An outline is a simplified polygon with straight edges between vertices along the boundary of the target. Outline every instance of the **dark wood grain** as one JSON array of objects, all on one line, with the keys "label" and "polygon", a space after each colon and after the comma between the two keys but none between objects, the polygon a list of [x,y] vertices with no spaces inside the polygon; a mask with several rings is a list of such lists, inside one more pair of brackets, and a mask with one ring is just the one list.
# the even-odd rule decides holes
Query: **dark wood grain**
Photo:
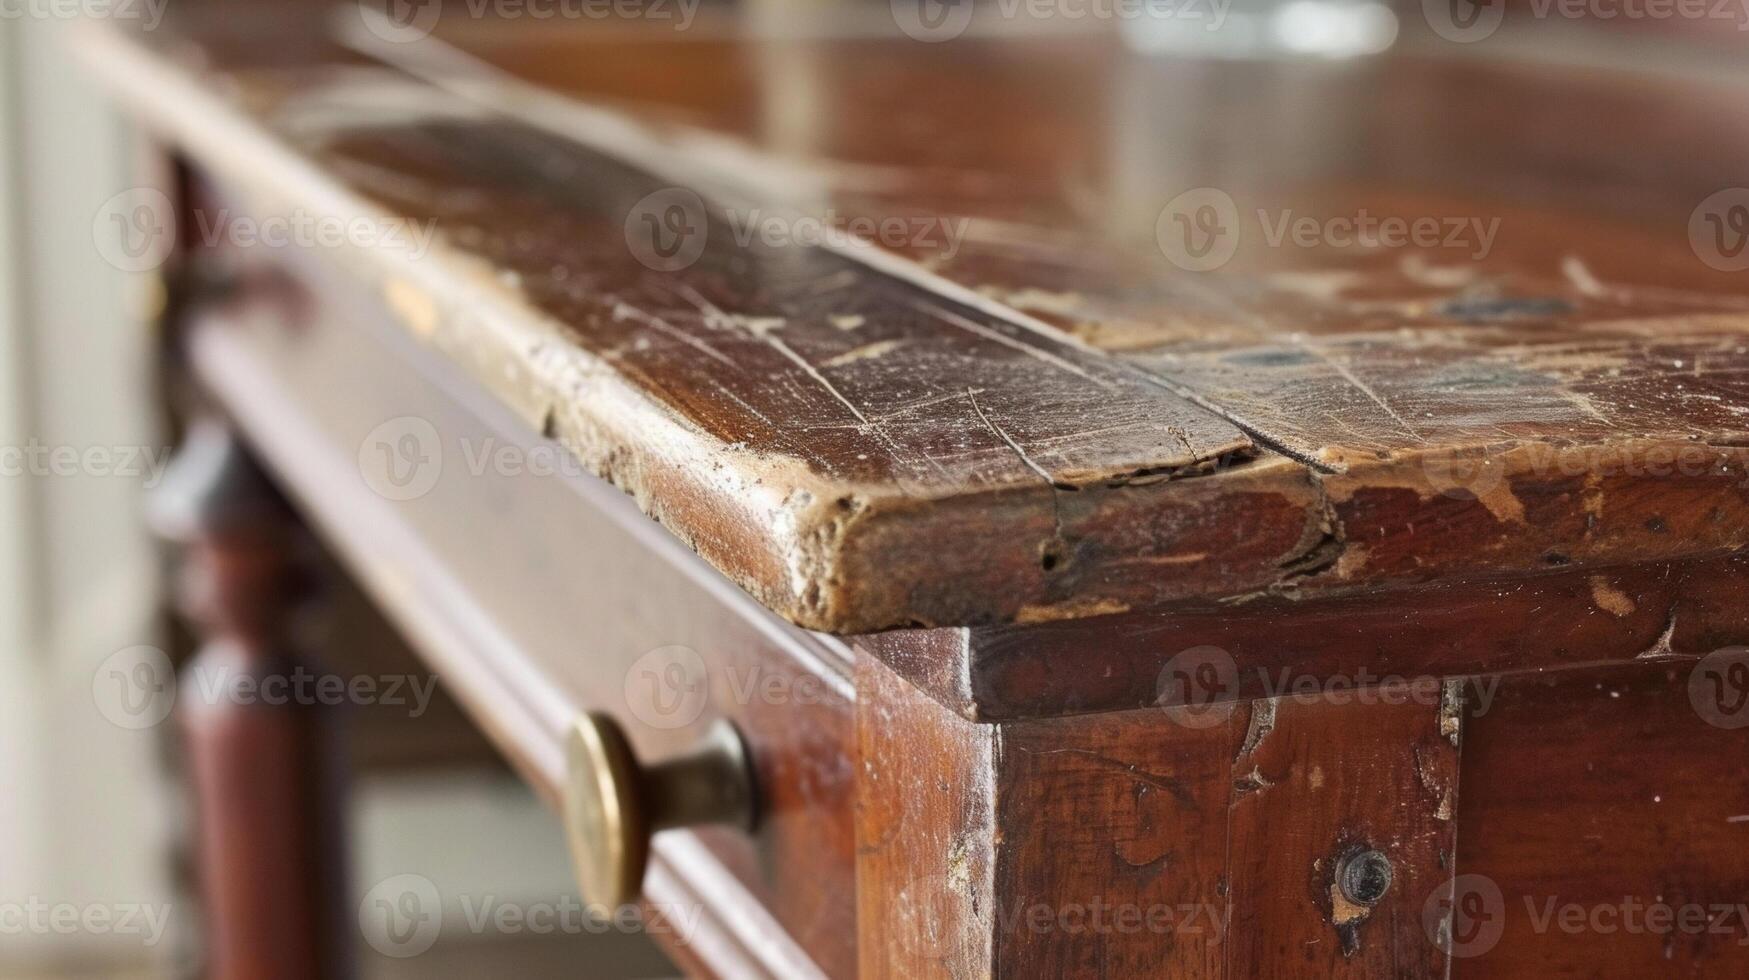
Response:
[{"label": "dark wood grain", "polygon": [[994,729],[965,721],[931,700],[872,658],[858,659],[856,834],[856,880],[860,978],[904,978],[918,976],[978,977],[991,975],[995,892],[991,881],[997,826],[992,768],[996,749]]},{"label": "dark wood grain", "polygon": [[[1710,664],[1647,664],[1508,680],[1485,712],[1472,705],[1467,727],[1458,822],[1457,896],[1471,911],[1453,963],[1453,976],[1735,976],[1749,969],[1749,861],[1743,843],[1749,827],[1749,778],[1742,763],[1749,752],[1749,716],[1741,702],[1748,689],[1728,664],[1749,662],[1749,652],[1742,649]],[[1726,694],[1725,711],[1707,698]],[[1706,675],[1716,665],[1721,689]]]},{"label": "dark wood grain", "polygon": [[[1135,56],[1113,36],[963,41],[954,52],[899,40],[816,42],[599,43],[587,59],[565,57],[586,35],[519,36],[457,31],[453,41],[518,77],[683,134],[692,126],[729,135],[750,155],[809,174],[845,219],[924,213],[970,218],[967,240],[910,248],[932,271],[1114,352],[1282,449],[1332,469],[1379,469],[1377,456],[1557,439],[1602,443],[1625,436],[1704,437],[1743,430],[1739,402],[1713,387],[1732,386],[1746,303],[1732,274],[1703,264],[1689,235],[1691,214],[1706,197],[1736,185],[1749,142],[1736,85],[1410,54],[1337,68],[1302,62],[1256,65]],[[1226,193],[1243,217],[1234,262],[1203,275],[1163,262],[1154,221],[1179,192],[1201,186]],[[1264,225],[1279,218],[1355,218],[1442,221],[1441,242],[1418,246],[1272,242]],[[773,63],[807,73],[816,125],[790,140],[741,106],[770,107],[790,80]],[[649,64],[702,83],[629,91]],[[1444,222],[1492,224],[1495,235],[1445,245]],[[1513,91],[1537,90],[1535,103],[1506,105]],[[831,111],[856,92],[859,114]]]},{"label": "dark wood grain", "polygon": [[[575,712],[603,710],[619,718],[641,759],[659,759],[685,751],[716,719],[731,719],[747,739],[758,778],[762,815],[757,834],[707,829],[666,831],[655,838],[645,898],[662,908],[701,912],[691,949],[676,948],[674,932],[654,935],[701,971],[731,976],[847,975],[856,956],[851,815],[853,741],[848,655],[834,643],[782,624],[641,515],[623,497],[581,472],[552,462],[564,453],[468,386],[460,372],[396,331],[372,295],[321,263],[220,254],[205,258],[234,267],[242,283],[225,301],[207,304],[184,328],[193,379],[233,412],[238,427],[261,446],[266,465],[375,601],[526,781],[548,801],[557,801],[564,776],[562,742]],[[403,500],[380,468],[379,426],[412,419],[431,426],[431,485]],[[529,572],[539,571],[548,587],[531,587]]]},{"label": "dark wood grain", "polygon": [[[1382,699],[1290,696],[1252,702],[1242,714],[1245,734],[1232,758],[1228,872],[1233,918],[1224,937],[1228,975],[1441,976],[1446,953],[1428,940],[1419,918],[1427,893],[1447,876],[1456,854],[1461,706],[1430,697],[1393,703]],[[1383,856],[1391,871],[1389,887],[1375,904],[1363,904],[1346,895],[1338,881],[1347,863],[1370,851]]]},{"label": "dark wood grain", "polygon": [[[1402,976],[1741,972],[1745,934],[1536,926],[1539,906],[1701,905],[1711,926],[1743,917],[1741,713],[1749,633],[1749,298],[1728,254],[1709,255],[1701,204],[1740,180],[1749,140],[1741,89],[1721,79],[1526,66],[1415,50],[1340,65],[1143,59],[1102,33],[920,45],[887,33],[676,36],[625,23],[586,32],[452,18],[432,38],[386,44],[356,19],[217,18],[193,5],[150,37],[102,32],[87,48],[121,95],[215,181],[180,216],[183,236],[234,221],[328,218],[436,235],[428,246],[201,247],[192,266],[231,270],[240,286],[221,301],[177,305],[190,371],[525,779],[556,797],[563,731],[579,709],[605,710],[625,725],[640,759],[671,755],[720,718],[747,735],[763,806],[756,834],[684,829],[657,836],[645,902],[702,905],[701,930],[675,953],[689,971],[724,976]],[[1453,243],[1268,242],[1271,222],[1367,216],[1455,227]],[[738,234],[754,214],[845,231],[872,218],[935,228],[936,240],[771,242]],[[1233,257],[1199,272],[1173,246],[1184,203],[1232,202]],[[668,265],[635,232],[678,194],[701,237],[696,258]],[[385,479],[408,423],[423,423],[447,460],[420,493]],[[306,774],[281,750],[273,791],[293,795]],[[823,631],[884,632],[847,646],[772,616]],[[559,474],[523,467],[544,450]]]},{"label": "dark wood grain", "polygon": [[1667,657],[1692,662],[1719,648],[1749,642],[1749,560],[1733,557],[1694,562],[1646,564],[1583,570],[1560,569],[1504,580],[1450,581],[1396,591],[1387,598],[1369,594],[1297,599],[1270,596],[1241,604],[1194,603],[1159,610],[1036,625],[885,633],[859,642],[933,697],[969,718],[985,721],[1126,709],[1162,703],[1166,669],[1181,652],[1215,648],[1231,663],[1231,685],[1213,694],[1222,700],[1259,697],[1336,684],[1365,688],[1392,679],[1422,683],[1454,677],[1506,675]]},{"label": "dark wood grain", "polygon": [[[859,828],[859,870],[869,869],[861,915],[885,940],[862,954],[869,975],[902,974],[919,950],[958,950],[958,975],[1389,976],[1734,976],[1749,956],[1749,914],[1740,836],[1749,803],[1742,771],[1749,647],[1730,647],[1699,659],[1566,666],[1412,690],[1379,684],[1212,704],[1188,715],[1172,708],[978,724],[947,711],[869,656],[858,676],[870,698],[863,714],[864,773]],[[1220,909],[1222,929],[1116,929],[1115,910],[1206,907]],[[1375,906],[1351,902],[1332,876],[1369,849],[1390,862],[1391,883]],[[899,906],[888,901],[910,865],[934,888]],[[1104,909],[1106,928],[1088,928],[1088,909]],[[1067,908],[1076,929],[1054,917]]]},{"label": "dark wood grain", "polygon": [[[371,248],[348,267],[397,299],[401,319],[767,605],[799,624],[836,631],[1074,618],[1204,598],[1346,590],[1725,552],[1749,543],[1749,400],[1741,388],[1749,305],[1735,276],[1705,264],[1689,221],[1749,155],[1731,86],[1403,54],[1346,66],[1208,64],[1133,56],[1111,36],[920,44],[894,37],[753,39],[635,29],[527,31],[463,19],[414,44],[382,44],[361,28],[206,29],[97,45],[102,69],[153,123],[250,189],[313,211],[436,227],[438,242],[419,259]],[[1232,261],[1208,273],[1173,266],[1155,233],[1178,193],[1205,184],[1230,197],[1244,226]],[[1269,243],[1276,220],[1358,218],[1362,213],[1475,228],[1473,247]],[[624,231],[651,192],[696,194],[704,243],[694,264],[659,272],[638,261]],[[755,211],[787,222],[913,219],[961,229],[951,240],[813,245],[736,239]]]},{"label": "dark wood grain", "polygon": [[340,711],[334,704],[298,697],[299,676],[320,673],[314,659],[297,645],[294,612],[309,592],[305,533],[233,433],[210,416],[194,427],[151,505],[154,530],[183,551],[178,585],[181,611],[194,623],[203,644],[180,671],[177,712],[192,799],[204,939],[202,973],[218,980],[313,980],[350,975],[353,947],[343,828],[346,779]]},{"label": "dark wood grain", "polygon": [[[865,699],[858,707],[864,765],[859,781],[858,860],[864,975],[1037,976],[1442,976],[1445,956],[1420,925],[1422,902],[1452,867],[1458,782],[1459,704],[1441,697],[1396,703],[1294,696],[1246,702],[1192,720],[1160,709],[1058,719],[974,725],[930,701],[871,657],[857,673]],[[1353,903],[1336,883],[1344,863],[1369,850],[1384,856],[1392,871],[1392,885],[1369,905]]]}]

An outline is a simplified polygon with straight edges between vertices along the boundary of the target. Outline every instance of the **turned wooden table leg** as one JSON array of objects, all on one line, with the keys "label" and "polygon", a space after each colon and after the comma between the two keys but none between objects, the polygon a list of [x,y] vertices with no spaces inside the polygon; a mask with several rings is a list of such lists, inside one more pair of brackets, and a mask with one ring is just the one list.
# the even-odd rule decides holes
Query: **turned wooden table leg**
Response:
[{"label": "turned wooden table leg", "polygon": [[332,708],[309,696],[317,671],[291,647],[289,626],[307,571],[297,559],[301,528],[232,432],[216,421],[197,422],[150,510],[157,533],[181,546],[183,559],[178,585],[179,608],[196,626],[204,643],[181,673],[177,703],[195,809],[198,873],[204,909],[205,975],[220,980],[344,977],[350,972],[341,806],[343,786]]}]

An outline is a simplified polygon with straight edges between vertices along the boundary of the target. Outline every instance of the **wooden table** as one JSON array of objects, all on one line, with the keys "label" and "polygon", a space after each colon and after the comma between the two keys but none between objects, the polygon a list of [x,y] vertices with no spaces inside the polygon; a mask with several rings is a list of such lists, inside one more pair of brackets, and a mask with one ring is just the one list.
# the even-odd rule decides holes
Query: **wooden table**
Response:
[{"label": "wooden table", "polygon": [[[652,920],[699,907],[699,929],[670,950],[693,972],[723,976],[1741,976],[1749,960],[1749,561],[1749,98],[1741,82],[1492,62],[1483,46],[1425,44],[1354,62],[1208,63],[1136,55],[1107,33],[917,41],[879,25],[758,37],[727,23],[553,23],[224,14],[194,6],[152,33],[96,32],[83,51],[175,165],[125,213],[177,233],[163,265],[171,388],[203,407],[160,526],[191,545],[192,608],[212,638],[205,653],[284,673],[298,519],[341,558],[528,781],[566,813],[584,874],[630,868],[668,794],[739,787],[734,772],[657,789],[652,767],[732,724],[749,756],[753,824],[681,827],[656,834],[640,893]],[[333,975],[356,936],[355,908],[316,867],[333,834],[318,711],[227,708],[188,719],[216,977]]]}]

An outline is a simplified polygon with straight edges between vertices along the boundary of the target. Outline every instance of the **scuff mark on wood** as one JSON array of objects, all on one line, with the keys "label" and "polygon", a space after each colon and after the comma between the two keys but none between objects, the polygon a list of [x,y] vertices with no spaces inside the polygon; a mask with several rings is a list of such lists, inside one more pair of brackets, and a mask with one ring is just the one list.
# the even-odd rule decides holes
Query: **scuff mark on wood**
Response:
[{"label": "scuff mark on wood", "polygon": [[1196,799],[1188,786],[1176,777],[1147,770],[1137,765],[1091,749],[1067,748],[1032,754],[1043,755],[1068,754],[1089,759],[1097,764],[1121,771],[1139,783],[1165,791],[1186,807],[1194,809],[1197,805]]},{"label": "scuff mark on wood", "polygon": [[1437,760],[1430,759],[1422,747],[1418,745],[1414,748],[1415,764],[1415,772],[1418,780],[1426,790],[1434,796],[1436,802],[1433,815],[1437,820],[1449,822],[1454,815],[1456,788],[1441,774]]},{"label": "scuff mark on wood", "polygon": [[1112,599],[1079,599],[1056,604],[1036,604],[1023,606],[1015,613],[1015,623],[1020,624],[1034,624],[1106,615],[1113,615],[1127,612],[1131,608],[1126,604]]},{"label": "scuff mark on wood", "polygon": [[1105,387],[1110,383],[1095,377],[1085,369],[1045,349],[1041,345],[1028,343],[1009,336],[991,327],[977,323],[960,315],[929,302],[918,301],[917,305],[920,310],[941,318],[961,329],[1008,347],[1056,368]]},{"label": "scuff mark on wood", "polygon": [[1636,655],[1635,660],[1657,659],[1677,656],[1672,646],[1676,625],[1676,612],[1674,604],[1668,612],[1664,628],[1651,646],[1644,651]]},{"label": "scuff mark on wood", "polygon": [[1246,735],[1234,762],[1245,759],[1261,746],[1266,739],[1275,729],[1277,705],[1273,699],[1266,698],[1253,701]]},{"label": "scuff mark on wood", "polygon": [[1296,548],[1279,562],[1284,582],[1315,575],[1332,567],[1340,561],[1347,547],[1347,536],[1341,519],[1336,510],[1320,474],[1313,470],[1307,469],[1304,476],[1314,493],[1315,508],[1307,510],[1305,530]]},{"label": "scuff mark on wood", "polygon": [[1236,804],[1239,798],[1272,787],[1275,783],[1263,775],[1260,768],[1254,766],[1251,771],[1234,779],[1234,799],[1232,803]]},{"label": "scuff mark on wood", "polygon": [[1611,583],[1606,575],[1595,575],[1590,577],[1589,583],[1594,603],[1601,609],[1618,618],[1624,618],[1632,614],[1637,608],[1633,599]]},{"label": "scuff mark on wood", "polygon": [[1371,909],[1348,900],[1342,893],[1339,885],[1333,882],[1329,888],[1331,907],[1331,923],[1337,933],[1342,953],[1345,958],[1351,958],[1360,951],[1360,926],[1370,917]]},{"label": "scuff mark on wood", "polygon": [[1454,747],[1461,747],[1462,722],[1465,705],[1464,680],[1460,678],[1451,678],[1443,682],[1439,712],[1439,732]]},{"label": "scuff mark on wood", "polygon": [[860,361],[877,359],[903,345],[905,341],[896,339],[888,339],[861,346],[823,361],[820,367],[827,368],[840,368]]},{"label": "scuff mark on wood", "polygon": [[410,281],[397,277],[385,279],[383,286],[384,299],[391,311],[396,315],[417,335],[428,338],[437,331],[440,317],[436,302],[429,294]]}]

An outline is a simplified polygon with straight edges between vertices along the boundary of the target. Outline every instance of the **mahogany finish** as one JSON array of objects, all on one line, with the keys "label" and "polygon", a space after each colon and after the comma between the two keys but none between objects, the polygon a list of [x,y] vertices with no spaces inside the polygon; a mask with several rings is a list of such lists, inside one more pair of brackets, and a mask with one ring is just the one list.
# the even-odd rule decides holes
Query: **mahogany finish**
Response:
[{"label": "mahogany finish", "polygon": [[[1742,701],[1749,688],[1730,676],[1728,662],[1749,663],[1749,657],[1736,656],[1721,664],[1635,664],[1612,670],[1509,679],[1486,710],[1474,704],[1466,728],[1454,896],[1468,942],[1454,944],[1453,976],[1568,975],[1585,968],[1614,975],[1734,976],[1749,968],[1749,920],[1742,909],[1749,890],[1749,854],[1742,846],[1742,827],[1749,822],[1749,731],[1743,727]],[[1715,707],[1736,705],[1737,712],[1702,713],[1708,697]]]},{"label": "mahogany finish", "polygon": [[[529,783],[556,805],[564,776],[563,742],[576,712],[605,710],[622,722],[640,758],[661,759],[683,752],[718,718],[732,720],[747,739],[761,791],[761,821],[755,836],[716,827],[658,835],[645,896],[661,916],[703,908],[694,947],[740,946],[734,966],[715,948],[708,972],[726,975],[843,975],[854,956],[850,658],[842,644],[779,623],[637,513],[629,501],[568,463],[563,447],[534,433],[393,327],[388,311],[326,264],[288,255],[263,266],[245,251],[217,250],[205,260],[235,270],[245,287],[203,309],[185,328],[191,370],[200,384],[234,410],[237,425],[263,446],[264,463],[357,578]],[[207,186],[201,193],[213,210],[230,205],[223,192]],[[529,568],[551,587],[529,588]],[[699,951],[675,948],[683,960]]]},{"label": "mahogany finish", "polygon": [[[869,976],[1439,976],[1446,956],[1423,932],[1420,904],[1453,865],[1461,703],[1441,696],[1395,705],[1288,697],[1225,705],[1207,716],[1175,718],[1163,709],[980,726],[954,716],[868,657],[859,673],[861,747],[872,766],[860,787],[858,874],[864,932],[863,973]],[[1337,880],[1348,863],[1372,851],[1384,856],[1392,880],[1368,905],[1350,899]]]},{"label": "mahogany finish", "polygon": [[[718,719],[736,723],[753,753],[762,818],[756,832],[680,829],[657,836],[643,900],[652,925],[677,903],[703,908],[699,934],[669,948],[691,973],[722,976],[1625,976],[1672,969],[1721,978],[1749,970],[1749,787],[1740,773],[1749,734],[1749,439],[1749,298],[1737,260],[1749,243],[1745,82],[1723,75],[1533,66],[1424,40],[1357,62],[1225,63],[1142,56],[1101,31],[917,43],[886,28],[747,32],[708,18],[682,36],[649,24],[541,26],[449,16],[393,41],[370,16],[221,18],[195,5],[149,36],[99,32],[86,48],[124,102],[191,162],[182,231],[300,216],[353,220],[396,239],[284,248],[204,240],[191,263],[234,274],[239,288],[177,311],[189,375],[253,443],[277,482],[531,786],[559,797],[564,734],[579,711],[604,711],[625,727],[639,759],[672,756]],[[1343,238],[1341,220],[1432,220],[1439,238],[1405,246]],[[236,760],[274,751],[241,733],[208,745]],[[1622,917],[1647,906],[1671,909],[1664,927]]]},{"label": "mahogany finish", "polygon": [[[179,62],[189,37],[104,44],[103,67],[146,117],[255,193],[406,229],[438,230],[429,249],[371,248],[351,270],[394,298],[405,327],[455,360],[769,607],[802,625],[839,632],[1074,618],[1201,598],[1324,591],[1728,551],[1749,542],[1749,429],[1740,413],[1746,305],[1729,271],[1731,199],[1705,211],[1749,159],[1731,86],[1406,55],[1349,66],[1204,64],[1129,55],[1112,37],[965,39],[942,46],[895,38],[728,40],[702,34],[471,31],[438,34],[397,44],[344,17],[330,42],[286,27],[195,37],[199,62]],[[863,239],[796,243],[806,217],[849,228],[861,218],[959,230],[882,249]],[[1231,226],[1232,261],[1204,273],[1171,233],[1209,214]],[[1431,220],[1438,240],[1405,247],[1366,246],[1327,221]],[[1550,106],[1502,121],[1490,110],[1529,87]],[[638,236],[667,223],[689,231],[666,259]],[[667,72],[673,85],[630,99],[618,85]],[[1270,242],[1284,220],[1336,230]],[[768,120],[782,106],[795,115],[793,138]]]},{"label": "mahogany finish", "polygon": [[307,582],[308,567],[300,559],[302,531],[231,431],[209,418],[194,428],[152,503],[154,529],[184,552],[178,582],[182,610],[203,637],[203,645],[181,671],[178,715],[184,739],[197,835],[196,858],[205,920],[205,975],[223,980],[313,980],[350,976],[353,943],[342,827],[342,750],[335,707],[290,695],[302,677],[316,673],[312,660],[294,648],[290,617]]},{"label": "mahogany finish", "polygon": [[1681,563],[1653,562],[1580,571],[1560,570],[1506,580],[1460,580],[1402,590],[1385,600],[1373,593],[1305,601],[1284,597],[1259,598],[1236,608],[1220,604],[1184,604],[1148,614],[1135,613],[1038,625],[893,632],[867,638],[863,645],[912,682],[969,719],[984,721],[1125,709],[1171,702],[1166,672],[1175,656],[1201,647],[1219,648],[1231,661],[1231,669],[1206,696],[1223,700],[1289,693],[1308,684],[1352,686],[1470,676],[1492,677],[1670,658],[1694,659],[1721,648],[1749,643],[1749,560],[1733,557]]}]

